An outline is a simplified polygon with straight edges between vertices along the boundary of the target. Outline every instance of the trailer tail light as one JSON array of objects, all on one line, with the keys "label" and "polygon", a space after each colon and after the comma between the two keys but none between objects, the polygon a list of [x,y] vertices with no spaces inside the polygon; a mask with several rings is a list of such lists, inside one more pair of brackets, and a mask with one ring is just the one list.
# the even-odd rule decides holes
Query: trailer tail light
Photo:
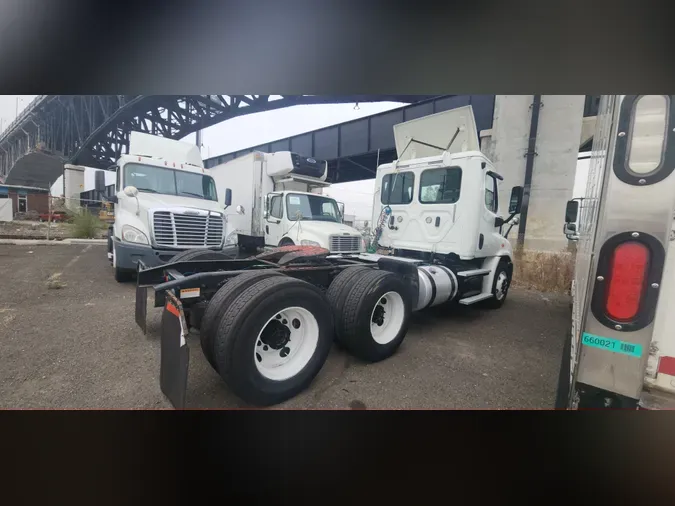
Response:
[{"label": "trailer tail light", "polygon": [[613,320],[619,322],[628,322],[634,320],[638,315],[648,273],[649,267],[650,253],[647,246],[638,242],[631,241],[620,244],[614,249],[610,261],[605,309],[608,316]]}]

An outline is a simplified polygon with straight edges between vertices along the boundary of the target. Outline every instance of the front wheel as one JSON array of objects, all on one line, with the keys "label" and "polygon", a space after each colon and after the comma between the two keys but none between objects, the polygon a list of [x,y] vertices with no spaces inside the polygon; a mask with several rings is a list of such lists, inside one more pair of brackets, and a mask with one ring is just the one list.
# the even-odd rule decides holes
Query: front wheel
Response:
[{"label": "front wheel", "polygon": [[112,265],[114,272],[114,279],[119,283],[123,283],[131,281],[135,272],[136,271],[120,268],[117,264],[117,255],[115,246],[113,241],[112,248]]},{"label": "front wheel", "polygon": [[504,304],[511,284],[512,274],[512,264],[505,260],[500,260],[496,270],[492,288],[492,298],[485,301],[485,307],[492,309],[498,309]]}]

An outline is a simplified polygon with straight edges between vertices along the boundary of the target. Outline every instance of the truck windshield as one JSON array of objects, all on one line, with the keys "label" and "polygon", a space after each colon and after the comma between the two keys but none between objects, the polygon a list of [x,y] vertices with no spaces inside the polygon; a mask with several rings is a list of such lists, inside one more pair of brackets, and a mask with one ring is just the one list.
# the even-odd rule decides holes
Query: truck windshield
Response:
[{"label": "truck windshield", "polygon": [[135,186],[139,192],[147,192],[196,198],[213,201],[217,201],[217,195],[214,181],[211,176],[142,164],[127,163],[124,167],[124,186]]},{"label": "truck windshield", "polygon": [[301,220],[325,221],[340,222],[338,207],[336,201],[330,198],[317,195],[297,194],[287,194],[286,198],[287,212],[288,219],[295,222],[299,216]]}]

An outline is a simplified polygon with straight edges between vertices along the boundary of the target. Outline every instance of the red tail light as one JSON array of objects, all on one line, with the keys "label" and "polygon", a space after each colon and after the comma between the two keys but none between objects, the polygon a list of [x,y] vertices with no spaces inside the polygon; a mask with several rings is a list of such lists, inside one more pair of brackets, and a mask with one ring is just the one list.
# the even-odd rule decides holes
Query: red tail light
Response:
[{"label": "red tail light", "polygon": [[645,282],[649,268],[650,252],[647,246],[638,242],[631,241],[622,243],[615,248],[611,257],[609,269],[609,279],[605,309],[608,316],[615,321],[622,322],[632,321],[638,314],[645,286]]}]

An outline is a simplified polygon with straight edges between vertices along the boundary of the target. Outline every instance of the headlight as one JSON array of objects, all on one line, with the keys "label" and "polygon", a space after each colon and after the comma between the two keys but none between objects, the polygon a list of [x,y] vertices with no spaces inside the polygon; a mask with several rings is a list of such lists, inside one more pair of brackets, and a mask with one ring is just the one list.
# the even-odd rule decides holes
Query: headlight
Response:
[{"label": "headlight", "polygon": [[137,229],[129,225],[125,225],[122,229],[122,239],[127,242],[141,244],[149,244],[148,238],[144,233]]},{"label": "headlight", "polygon": [[301,245],[304,246],[321,247],[321,246],[318,242],[309,240],[301,240]]}]

